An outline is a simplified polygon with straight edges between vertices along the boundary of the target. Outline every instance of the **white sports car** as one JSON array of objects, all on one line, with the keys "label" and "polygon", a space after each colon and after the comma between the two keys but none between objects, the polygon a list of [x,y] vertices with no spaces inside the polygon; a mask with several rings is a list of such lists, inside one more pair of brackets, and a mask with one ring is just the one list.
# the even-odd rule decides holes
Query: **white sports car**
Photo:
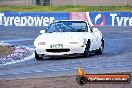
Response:
[{"label": "white sports car", "polygon": [[54,57],[57,56],[63,56],[68,55],[66,56],[73,55],[80,55],[80,54],[84,56],[84,57],[88,57],[90,54],[90,53],[94,51],[97,54],[102,54],[104,47],[104,40],[101,31],[100,31],[96,28],[90,28],[87,22],[85,21],[75,20],[64,20],[56,22],[55,22],[51,24],[50,25],[47,29],[48,30],[42,30],[40,31],[41,35],[40,35],[36,38],[34,42],[35,50],[35,58],[38,60],[42,60],[44,56]]}]

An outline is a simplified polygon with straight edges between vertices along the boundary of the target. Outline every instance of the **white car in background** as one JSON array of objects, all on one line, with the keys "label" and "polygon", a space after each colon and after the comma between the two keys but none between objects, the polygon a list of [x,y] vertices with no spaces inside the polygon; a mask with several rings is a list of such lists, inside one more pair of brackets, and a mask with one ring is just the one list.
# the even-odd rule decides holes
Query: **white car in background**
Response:
[{"label": "white car in background", "polygon": [[35,50],[35,58],[38,60],[42,60],[44,56],[54,57],[63,56],[75,55],[80,55],[80,54],[84,56],[84,57],[88,57],[90,54],[90,53],[94,51],[97,54],[102,54],[104,47],[104,40],[101,31],[100,31],[96,28],[90,28],[87,22],[85,21],[75,20],[63,20],[61,21],[55,22],[51,24],[50,25],[47,29],[48,30],[42,30],[40,31],[41,35],[40,35],[36,38],[34,42]]}]

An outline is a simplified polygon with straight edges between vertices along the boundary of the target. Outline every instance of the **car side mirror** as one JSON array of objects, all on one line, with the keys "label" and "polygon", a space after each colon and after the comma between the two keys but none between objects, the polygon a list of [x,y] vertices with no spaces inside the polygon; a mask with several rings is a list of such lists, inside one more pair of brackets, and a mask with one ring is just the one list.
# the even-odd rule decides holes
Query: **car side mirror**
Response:
[{"label": "car side mirror", "polygon": [[40,33],[43,34],[46,32],[45,30],[41,30]]},{"label": "car side mirror", "polygon": [[94,29],[92,30],[94,33],[100,31],[96,28],[92,28]]}]

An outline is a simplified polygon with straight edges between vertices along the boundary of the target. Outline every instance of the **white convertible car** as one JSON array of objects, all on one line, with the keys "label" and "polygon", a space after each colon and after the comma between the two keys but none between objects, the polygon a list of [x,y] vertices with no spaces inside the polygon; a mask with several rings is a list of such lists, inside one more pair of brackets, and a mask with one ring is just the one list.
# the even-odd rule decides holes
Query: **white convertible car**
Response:
[{"label": "white convertible car", "polygon": [[40,35],[36,38],[34,42],[35,50],[35,58],[38,60],[42,60],[44,56],[54,57],[63,56],[78,55],[82,54],[85,58],[86,57],[90,56],[90,53],[94,51],[95,54],[102,54],[104,47],[104,40],[101,31],[100,31],[96,28],[90,28],[87,22],[85,21],[75,20],[61,20],[63,21],[58,21],[51,24],[50,25],[47,29],[48,30],[42,30],[40,31],[41,35]]}]

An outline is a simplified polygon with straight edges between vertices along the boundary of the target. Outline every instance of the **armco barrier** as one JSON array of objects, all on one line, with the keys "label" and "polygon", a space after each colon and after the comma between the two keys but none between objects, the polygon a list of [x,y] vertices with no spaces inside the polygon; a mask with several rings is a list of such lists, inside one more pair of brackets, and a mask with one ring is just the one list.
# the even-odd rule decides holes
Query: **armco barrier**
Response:
[{"label": "armco barrier", "polygon": [[94,26],[132,26],[132,12],[6,12],[4,13],[0,13],[0,27],[1,25],[4,26],[34,26],[38,27],[43,26],[47,26],[51,23],[56,20],[84,20],[89,22],[89,25]]}]

